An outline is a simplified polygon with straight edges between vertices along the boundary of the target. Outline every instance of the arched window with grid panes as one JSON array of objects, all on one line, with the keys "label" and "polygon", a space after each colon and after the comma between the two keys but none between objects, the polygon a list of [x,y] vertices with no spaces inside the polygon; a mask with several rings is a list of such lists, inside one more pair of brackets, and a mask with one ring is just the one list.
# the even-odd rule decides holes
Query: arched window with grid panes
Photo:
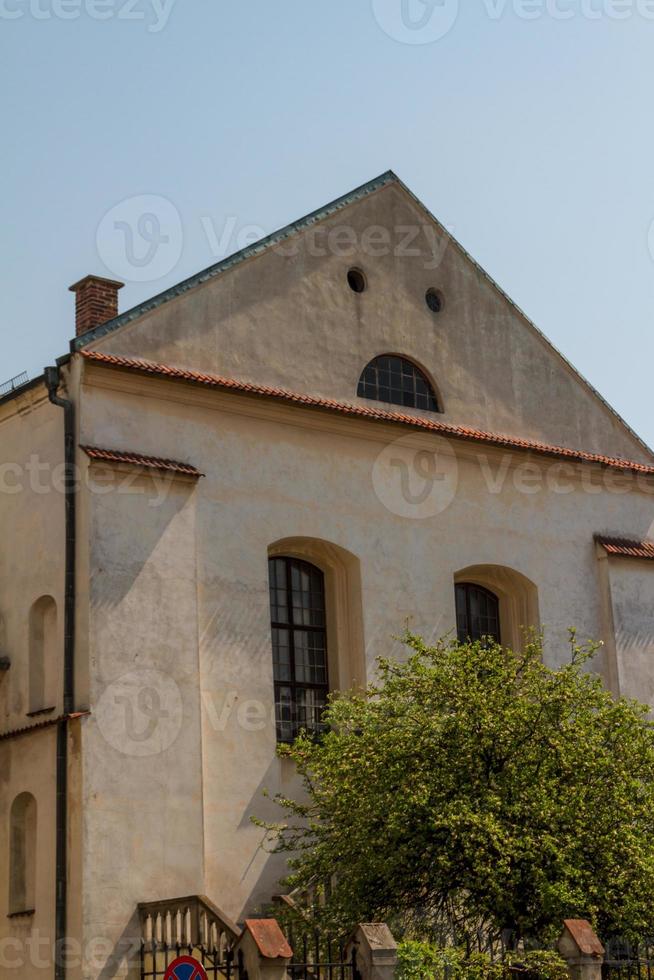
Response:
[{"label": "arched window with grid panes", "polygon": [[317,735],[322,729],[322,716],[329,692],[324,575],[321,570],[308,562],[294,558],[281,556],[269,558],[269,578],[277,737],[279,742],[291,742],[302,730]]},{"label": "arched window with grid panes", "polygon": [[471,583],[457,583],[455,587],[456,601],[457,635],[461,643],[489,638],[501,643],[499,604],[499,598],[491,591],[481,586]]},{"label": "arched window with grid panes", "polygon": [[360,378],[357,393],[359,397],[380,401],[404,407],[437,412],[441,411],[434,387],[424,373],[413,363],[407,359],[396,355],[383,355],[375,358],[365,368]]}]

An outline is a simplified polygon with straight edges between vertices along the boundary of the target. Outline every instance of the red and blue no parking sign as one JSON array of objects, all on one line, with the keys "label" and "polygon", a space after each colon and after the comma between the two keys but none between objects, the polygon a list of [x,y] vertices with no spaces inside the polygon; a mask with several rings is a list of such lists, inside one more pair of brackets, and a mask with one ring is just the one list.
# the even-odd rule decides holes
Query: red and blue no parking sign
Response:
[{"label": "red and blue no parking sign", "polygon": [[174,960],[167,969],[163,980],[208,980],[206,971],[202,965],[195,959],[189,956],[183,956]]}]

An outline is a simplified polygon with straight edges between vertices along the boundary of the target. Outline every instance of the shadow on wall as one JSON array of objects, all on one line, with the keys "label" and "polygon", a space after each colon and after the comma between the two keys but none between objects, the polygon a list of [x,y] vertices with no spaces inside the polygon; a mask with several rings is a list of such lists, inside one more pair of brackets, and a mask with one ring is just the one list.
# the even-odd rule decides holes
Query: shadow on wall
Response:
[{"label": "shadow on wall", "polygon": [[130,592],[172,524],[190,502],[196,487],[195,482],[160,478],[144,474],[117,486],[109,493],[103,493],[93,511],[93,530],[94,552],[92,560],[92,600],[95,607],[111,608],[119,605]]}]

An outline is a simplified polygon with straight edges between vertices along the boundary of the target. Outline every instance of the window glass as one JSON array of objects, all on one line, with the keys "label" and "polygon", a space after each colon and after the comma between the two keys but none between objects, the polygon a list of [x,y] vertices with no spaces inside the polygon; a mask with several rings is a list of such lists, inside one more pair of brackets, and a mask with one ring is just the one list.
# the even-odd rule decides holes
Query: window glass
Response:
[{"label": "window glass", "polygon": [[456,604],[457,634],[460,642],[474,641],[488,637],[500,643],[500,635],[499,601],[496,595],[484,588],[470,583],[460,583],[455,586]]},{"label": "window glass", "polygon": [[434,390],[425,375],[411,362],[398,356],[384,355],[375,359],[366,366],[360,378],[357,394],[361,397],[386,402],[404,407],[415,408],[438,412],[439,408]]},{"label": "window glass", "polygon": [[285,557],[277,557],[269,559],[269,577],[277,735],[279,741],[291,742],[302,729],[317,734],[322,728],[321,719],[329,691],[327,658],[324,577],[320,570],[307,562]]}]

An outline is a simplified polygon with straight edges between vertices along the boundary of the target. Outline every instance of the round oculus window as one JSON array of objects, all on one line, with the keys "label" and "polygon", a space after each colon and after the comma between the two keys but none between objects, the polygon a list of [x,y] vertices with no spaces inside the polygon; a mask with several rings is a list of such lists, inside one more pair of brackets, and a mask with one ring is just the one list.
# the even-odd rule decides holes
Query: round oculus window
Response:
[{"label": "round oculus window", "polygon": [[436,290],[437,289],[430,288],[427,292],[425,297],[427,306],[431,311],[432,313],[437,314],[441,312],[443,308],[443,299],[441,293]]},{"label": "round oculus window", "polygon": [[347,277],[347,281],[351,290],[356,293],[361,293],[365,291],[366,287],[366,278],[361,270],[355,268],[348,270]]}]

